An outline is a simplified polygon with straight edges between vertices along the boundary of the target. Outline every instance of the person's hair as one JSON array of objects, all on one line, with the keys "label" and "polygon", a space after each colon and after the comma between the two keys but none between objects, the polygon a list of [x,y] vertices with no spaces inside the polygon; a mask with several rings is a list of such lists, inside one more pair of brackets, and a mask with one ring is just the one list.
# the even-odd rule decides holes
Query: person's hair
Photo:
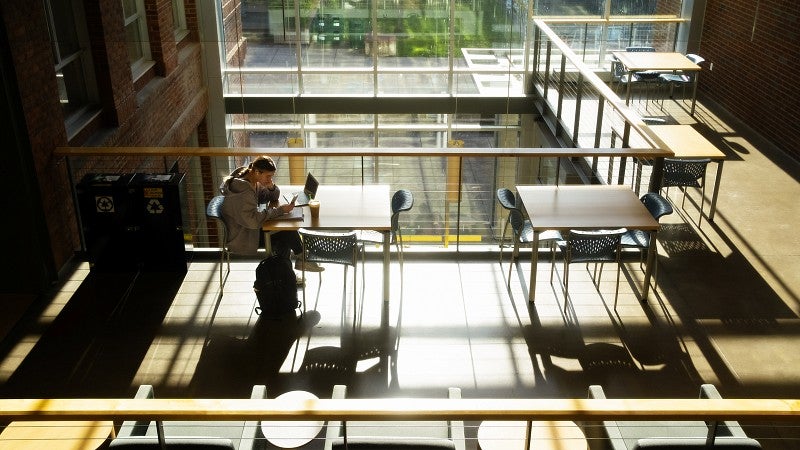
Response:
[{"label": "person's hair", "polygon": [[265,171],[269,172],[273,172],[277,170],[274,160],[268,156],[259,156],[251,162],[248,166],[248,171],[253,169],[264,172]]},{"label": "person's hair", "polygon": [[250,164],[245,167],[240,167],[222,181],[229,187],[230,183],[233,178],[245,178],[250,171],[257,170],[263,172],[275,172],[277,169],[274,160],[268,156],[257,156]]}]

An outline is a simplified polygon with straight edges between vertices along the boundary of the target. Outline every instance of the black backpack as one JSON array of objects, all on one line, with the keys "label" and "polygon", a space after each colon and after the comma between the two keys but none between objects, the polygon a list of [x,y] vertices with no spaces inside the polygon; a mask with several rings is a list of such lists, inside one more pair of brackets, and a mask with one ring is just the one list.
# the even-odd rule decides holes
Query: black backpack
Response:
[{"label": "black backpack", "polygon": [[254,283],[254,289],[260,307],[256,307],[256,314],[263,314],[268,317],[280,317],[292,312],[300,306],[297,294],[296,277],[293,270],[291,262],[288,258],[273,255],[261,261],[256,270],[256,279]]}]

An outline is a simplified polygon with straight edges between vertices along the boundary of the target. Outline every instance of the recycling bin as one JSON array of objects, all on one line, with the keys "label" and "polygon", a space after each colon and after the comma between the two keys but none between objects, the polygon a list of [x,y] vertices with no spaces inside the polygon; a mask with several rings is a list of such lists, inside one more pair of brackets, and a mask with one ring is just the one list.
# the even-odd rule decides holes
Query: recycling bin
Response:
[{"label": "recycling bin", "polygon": [[186,175],[181,173],[147,174],[137,174],[132,183],[135,187],[140,221],[140,232],[138,253],[143,271],[186,271],[191,249],[192,236],[188,229],[189,225],[184,180]]},{"label": "recycling bin", "polygon": [[92,271],[137,271],[139,263],[136,249],[139,229],[136,209],[133,205],[135,193],[131,184],[134,175],[121,173],[91,173],[84,176],[76,187],[78,205],[85,250]]}]

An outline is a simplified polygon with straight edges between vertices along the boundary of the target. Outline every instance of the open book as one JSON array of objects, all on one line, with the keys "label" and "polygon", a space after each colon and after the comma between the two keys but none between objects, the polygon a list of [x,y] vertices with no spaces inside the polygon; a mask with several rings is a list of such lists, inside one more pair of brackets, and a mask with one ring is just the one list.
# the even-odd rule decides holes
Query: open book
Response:
[{"label": "open book", "polygon": [[289,213],[278,216],[270,220],[303,220],[304,215],[303,214],[303,207],[296,207],[292,209]]}]

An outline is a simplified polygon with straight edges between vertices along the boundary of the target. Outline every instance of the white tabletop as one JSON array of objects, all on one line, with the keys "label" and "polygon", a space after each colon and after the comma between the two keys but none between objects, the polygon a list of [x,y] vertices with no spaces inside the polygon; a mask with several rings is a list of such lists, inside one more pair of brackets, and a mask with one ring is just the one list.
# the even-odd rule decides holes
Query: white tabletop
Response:
[{"label": "white tabletop", "polygon": [[529,215],[533,229],[537,231],[552,229],[567,231],[571,229],[607,229],[626,228],[646,230],[657,230],[659,226],[657,222],[629,187],[618,185],[569,185],[549,186],[516,186],[525,209]]},{"label": "white tabletop", "polygon": [[659,70],[701,71],[701,67],[689,59],[683,54],[675,52],[613,52],[613,54],[628,71]]},{"label": "white tabletop", "polygon": [[[261,424],[262,433],[269,442],[278,447],[283,448],[295,448],[303,446],[313,440],[319,433],[324,425],[324,421],[262,421]],[[290,391],[276,397],[276,400],[285,400],[294,402],[306,400],[317,400],[318,398],[314,394],[304,391]]]},{"label": "white tabletop", "polygon": [[673,151],[675,158],[708,158],[717,160],[723,159],[727,156],[697,131],[692,125],[657,125],[649,127],[650,131],[667,145],[669,149]]},{"label": "white tabletop", "polygon": [[[312,219],[308,206],[303,207],[304,213],[304,220],[270,220],[265,222],[263,228],[267,230],[283,230],[303,228],[319,228],[364,229],[382,231],[387,231],[391,229],[391,197],[388,185],[320,185],[315,198],[320,201],[320,209],[319,218]],[[288,197],[294,192],[303,188],[298,186],[281,186],[281,193]]]}]

